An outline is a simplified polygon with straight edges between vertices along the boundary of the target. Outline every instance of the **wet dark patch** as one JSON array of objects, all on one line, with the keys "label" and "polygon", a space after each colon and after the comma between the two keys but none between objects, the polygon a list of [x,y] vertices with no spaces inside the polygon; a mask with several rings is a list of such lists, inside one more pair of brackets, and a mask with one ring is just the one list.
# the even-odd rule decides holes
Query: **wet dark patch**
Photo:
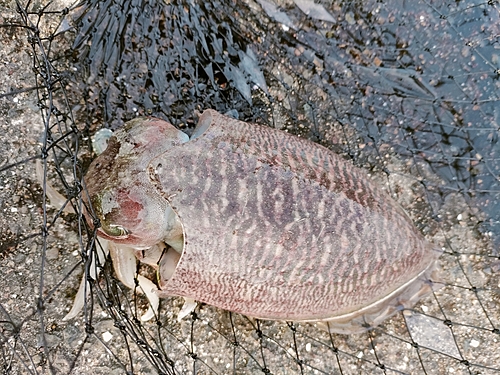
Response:
[{"label": "wet dark patch", "polygon": [[234,108],[241,113],[250,113],[249,103],[243,98],[234,85],[240,61],[238,52],[247,48],[246,34],[233,29],[241,15],[236,7],[221,7],[220,4],[199,2],[195,4],[135,0],[119,2],[110,1],[89,1],[83,9],[78,21],[80,32],[74,44],[74,54],[88,70],[87,84],[80,88],[89,95],[86,101],[88,113],[99,118],[108,126],[115,128],[139,114],[159,116],[180,127],[192,127],[195,123],[194,112],[209,107],[224,112]]}]

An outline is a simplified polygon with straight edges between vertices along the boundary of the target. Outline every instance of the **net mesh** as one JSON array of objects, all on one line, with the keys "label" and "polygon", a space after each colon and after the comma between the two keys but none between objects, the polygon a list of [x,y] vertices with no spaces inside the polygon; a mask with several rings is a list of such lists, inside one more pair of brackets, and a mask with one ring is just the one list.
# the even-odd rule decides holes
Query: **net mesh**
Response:
[{"label": "net mesh", "polygon": [[[80,3],[0,1],[0,48],[2,71],[0,114],[3,120],[0,147],[0,286],[0,361],[3,373],[10,374],[260,374],[495,374],[500,372],[500,149],[498,140],[500,119],[500,4],[496,1],[338,1],[334,2],[245,0],[184,1],[90,0]],[[101,128],[116,129],[136,115],[152,115],[165,119],[190,134],[200,111],[207,108],[284,130],[323,144],[364,169],[406,209],[420,230],[444,252],[440,260],[442,286],[410,310],[405,310],[362,335],[330,335],[313,324],[260,321],[202,304],[186,319],[176,320],[183,301],[176,298],[162,300],[157,318],[145,323],[139,319],[148,307],[146,298],[117,281],[108,260],[92,265],[100,244],[82,216],[82,177],[94,156],[90,138]],[[70,308],[82,277],[89,280],[91,292],[82,313],[72,321],[61,321]],[[46,192],[52,186],[68,200],[64,204],[47,201]],[[42,176],[36,177],[35,158],[42,164]],[[148,274],[148,268],[139,266],[138,273]],[[97,281],[90,276],[99,271]]]}]

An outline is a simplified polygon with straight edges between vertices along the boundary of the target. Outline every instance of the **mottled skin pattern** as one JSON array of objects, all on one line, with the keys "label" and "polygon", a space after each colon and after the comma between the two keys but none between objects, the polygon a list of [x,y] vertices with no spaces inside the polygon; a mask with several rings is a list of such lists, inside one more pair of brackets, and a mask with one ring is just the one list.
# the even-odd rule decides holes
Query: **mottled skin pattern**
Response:
[{"label": "mottled skin pattern", "polygon": [[415,228],[406,213],[388,195],[371,183],[365,174],[324,147],[274,129],[241,122],[208,110],[203,114],[191,140],[187,141],[176,129],[163,121],[140,119],[116,134],[105,152],[95,161],[86,178],[87,187],[93,206],[103,225],[101,235],[111,241],[141,250],[162,242],[169,244],[180,238],[178,249],[182,254],[174,274],[168,281],[162,275],[163,259],[159,260],[160,296],[179,295],[232,311],[265,319],[303,321],[338,321],[339,328],[331,331],[348,333],[359,332],[364,320],[375,324],[395,311],[398,305],[410,307],[427,288],[425,282],[432,272],[434,262],[438,255]]}]

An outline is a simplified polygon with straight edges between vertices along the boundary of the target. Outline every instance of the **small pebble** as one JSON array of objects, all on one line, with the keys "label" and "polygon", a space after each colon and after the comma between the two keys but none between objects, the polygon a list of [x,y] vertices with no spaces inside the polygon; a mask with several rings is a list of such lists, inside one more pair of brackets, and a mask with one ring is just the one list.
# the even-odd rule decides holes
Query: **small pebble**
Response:
[{"label": "small pebble", "polygon": [[473,338],[470,342],[470,346],[476,348],[478,347],[480,343],[478,343],[480,342],[474,339]]},{"label": "small pebble", "polygon": [[108,331],[107,331],[102,334],[102,337],[105,342],[109,342],[112,339],[113,335]]},{"label": "small pebble", "polygon": [[354,15],[353,13],[349,11],[349,12],[346,13],[345,18],[347,22],[351,25],[355,24],[355,20]]}]

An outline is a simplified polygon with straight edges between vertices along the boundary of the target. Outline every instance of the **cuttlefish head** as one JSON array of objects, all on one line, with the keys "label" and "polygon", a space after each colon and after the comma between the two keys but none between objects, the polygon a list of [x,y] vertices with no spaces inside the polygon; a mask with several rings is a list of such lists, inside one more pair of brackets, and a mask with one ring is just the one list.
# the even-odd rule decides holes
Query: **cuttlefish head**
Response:
[{"label": "cuttlefish head", "polygon": [[140,248],[147,248],[165,240],[178,224],[168,203],[159,193],[148,177],[147,169],[151,160],[169,149],[180,145],[188,141],[189,137],[167,122],[153,118],[138,118],[129,122],[112,136],[105,151],[92,162],[85,176],[84,200],[87,205],[87,217],[90,223],[99,221],[98,236],[114,242]]}]

